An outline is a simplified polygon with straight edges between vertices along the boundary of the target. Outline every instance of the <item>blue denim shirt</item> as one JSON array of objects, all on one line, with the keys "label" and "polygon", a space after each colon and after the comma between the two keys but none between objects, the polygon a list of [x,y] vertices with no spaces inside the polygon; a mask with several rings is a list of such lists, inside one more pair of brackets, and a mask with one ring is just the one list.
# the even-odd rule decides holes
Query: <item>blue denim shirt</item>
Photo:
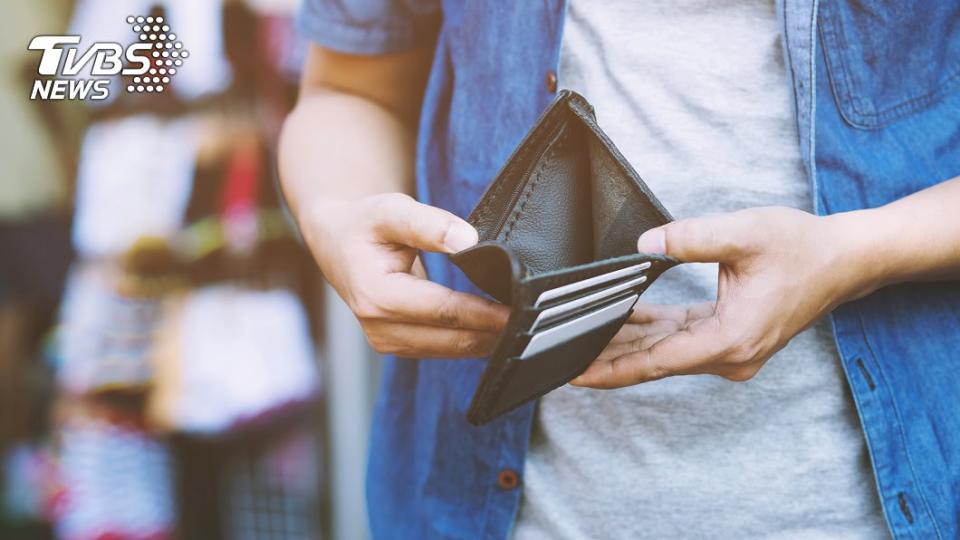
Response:
[{"label": "blue denim shirt", "polygon": [[[957,2],[782,0],[777,5],[795,100],[801,150],[813,188],[814,208],[822,214],[879,206],[960,174],[960,7]],[[301,13],[301,28],[311,40],[331,49],[356,53],[396,52],[424,42],[425,21],[442,14],[418,137],[416,169],[420,200],[466,216],[517,142],[554,97],[547,77],[556,72],[565,11],[564,0],[517,1],[513,0],[306,0]],[[960,538],[960,281],[891,286],[837,308],[831,317],[841,358],[866,437],[887,522],[896,538]],[[482,361],[385,359],[385,374],[376,409],[368,471],[368,496],[371,531],[378,538],[506,538],[510,533],[522,492],[522,473],[535,404],[529,404],[481,428],[466,423],[465,412],[484,365]],[[430,255],[425,258],[431,279],[463,291],[477,291],[444,257]],[[496,480],[505,470],[520,475],[520,488]]]}]

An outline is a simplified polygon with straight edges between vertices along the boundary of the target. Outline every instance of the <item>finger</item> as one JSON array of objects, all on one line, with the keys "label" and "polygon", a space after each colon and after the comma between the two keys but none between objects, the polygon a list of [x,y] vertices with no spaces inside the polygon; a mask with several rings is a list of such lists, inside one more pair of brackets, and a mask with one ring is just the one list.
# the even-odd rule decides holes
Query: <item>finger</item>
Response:
[{"label": "finger", "polygon": [[683,323],[669,319],[663,319],[654,322],[639,324],[628,323],[623,326],[609,343],[614,344],[619,344],[635,342],[653,334],[673,333],[683,328]]},{"label": "finger", "polygon": [[502,330],[509,317],[510,309],[506,306],[471,294],[455,291],[435,283],[402,273],[394,273],[377,293],[381,318],[448,328],[467,329],[497,332]]},{"label": "finger", "polygon": [[608,362],[620,357],[650,348],[650,347],[667,336],[675,333],[677,329],[669,329],[661,332],[653,331],[640,336],[633,340],[609,344],[594,362]]},{"label": "finger", "polygon": [[424,325],[378,321],[374,321],[364,325],[364,329],[374,350],[382,354],[392,354],[404,357],[421,358],[448,358],[483,357],[489,355],[496,345],[500,333],[443,328]]},{"label": "finger", "polygon": [[470,224],[449,212],[441,209],[420,203],[408,196],[394,193],[382,195],[373,199],[371,210],[377,221],[374,230],[382,240],[433,252],[454,253],[472,246],[478,242],[478,233]]},{"label": "finger", "polygon": [[712,315],[715,307],[715,302],[710,301],[696,304],[657,304],[642,302],[636,302],[633,311],[628,319],[628,323],[643,324],[664,320],[672,320],[680,324]]},{"label": "finger", "polygon": [[628,319],[628,323],[644,324],[662,320],[670,320],[679,323],[683,322],[683,317],[686,311],[681,305],[667,304],[657,304],[638,301],[634,306],[631,314]]},{"label": "finger", "polygon": [[713,317],[696,321],[687,328],[664,337],[646,349],[615,358],[607,362],[595,362],[582,374],[574,380],[571,384],[600,388],[616,388],[659,379],[669,376],[711,372],[709,365],[724,356],[729,349],[726,345],[727,339],[721,331],[718,319]]},{"label": "finger", "polygon": [[666,254],[685,262],[732,262],[743,255],[742,244],[743,240],[742,231],[750,228],[741,222],[750,218],[740,214],[723,214],[715,216],[680,220],[644,232],[638,239],[637,248],[640,253]]}]

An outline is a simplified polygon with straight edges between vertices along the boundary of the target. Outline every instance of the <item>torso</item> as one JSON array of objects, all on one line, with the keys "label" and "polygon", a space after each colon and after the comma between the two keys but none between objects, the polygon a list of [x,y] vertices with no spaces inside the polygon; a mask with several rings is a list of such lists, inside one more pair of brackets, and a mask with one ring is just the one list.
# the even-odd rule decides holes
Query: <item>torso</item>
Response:
[{"label": "torso", "polygon": [[[887,535],[855,410],[839,364],[829,325],[823,321],[797,336],[748,383],[736,383],[708,375],[673,378],[610,392],[564,387],[543,397],[539,405],[524,473],[524,491],[515,538],[632,538],[753,536],[875,538]],[[811,210],[808,182],[801,165],[789,83],[772,2],[761,0],[723,1],[615,1],[571,0],[565,25],[559,85],[579,91],[596,105],[599,122],[659,198],[677,219],[771,204]],[[642,301],[662,303],[695,302],[716,297],[716,265],[684,265],[666,273],[646,292]]]}]

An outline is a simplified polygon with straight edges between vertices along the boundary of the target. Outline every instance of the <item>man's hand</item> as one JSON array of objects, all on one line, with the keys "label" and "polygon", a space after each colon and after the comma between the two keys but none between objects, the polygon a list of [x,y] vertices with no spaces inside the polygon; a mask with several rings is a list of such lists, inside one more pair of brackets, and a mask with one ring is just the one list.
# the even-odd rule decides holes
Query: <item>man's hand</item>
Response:
[{"label": "man's hand", "polygon": [[758,208],[712,217],[679,221],[645,232],[638,241],[639,252],[665,253],[686,262],[719,262],[717,301],[688,306],[665,306],[638,304],[630,319],[599,358],[571,384],[600,388],[616,388],[676,375],[713,374],[740,382],[752,378],[770,357],[787,344],[789,340],[845,300],[864,295],[876,285],[875,276],[867,271],[873,261],[861,257],[852,247],[860,224],[853,225],[847,216],[819,217],[791,208]]},{"label": "man's hand", "polygon": [[477,243],[477,233],[468,223],[445,211],[421,204],[400,193],[414,190],[414,134],[422,91],[434,55],[432,46],[384,55],[350,55],[312,45],[307,54],[299,102],[285,123],[279,146],[279,168],[284,194],[325,277],[356,315],[375,351],[413,357],[466,357],[487,355],[508,318],[508,308],[478,297],[453,291],[427,280],[417,258],[418,250],[452,253]]},{"label": "man's hand", "polygon": [[301,209],[302,230],[325,276],[358,318],[369,341],[376,351],[411,357],[465,357],[487,355],[510,314],[505,306],[471,295],[454,291],[426,280],[416,250],[451,253],[473,246],[477,241],[477,233],[468,223],[443,210],[422,204],[403,194],[394,193],[367,197],[354,202],[324,202],[315,207]]}]

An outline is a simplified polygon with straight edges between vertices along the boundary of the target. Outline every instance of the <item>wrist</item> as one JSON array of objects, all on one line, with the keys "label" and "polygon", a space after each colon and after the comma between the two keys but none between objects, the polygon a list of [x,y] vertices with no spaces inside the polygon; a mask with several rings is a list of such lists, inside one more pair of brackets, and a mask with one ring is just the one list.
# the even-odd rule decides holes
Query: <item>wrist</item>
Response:
[{"label": "wrist", "polygon": [[834,245],[833,267],[843,284],[840,289],[839,303],[861,298],[882,287],[898,280],[898,271],[902,266],[898,261],[903,252],[902,246],[897,245],[895,233],[889,220],[877,209],[866,209],[835,214],[823,218],[828,227],[826,233]]},{"label": "wrist", "polygon": [[329,257],[331,249],[336,245],[338,234],[342,236],[352,229],[349,225],[344,224],[344,217],[351,214],[349,207],[351,203],[335,199],[317,197],[313,200],[301,205],[299,215],[297,216],[301,235],[313,253],[322,271],[326,274],[326,262]]}]

